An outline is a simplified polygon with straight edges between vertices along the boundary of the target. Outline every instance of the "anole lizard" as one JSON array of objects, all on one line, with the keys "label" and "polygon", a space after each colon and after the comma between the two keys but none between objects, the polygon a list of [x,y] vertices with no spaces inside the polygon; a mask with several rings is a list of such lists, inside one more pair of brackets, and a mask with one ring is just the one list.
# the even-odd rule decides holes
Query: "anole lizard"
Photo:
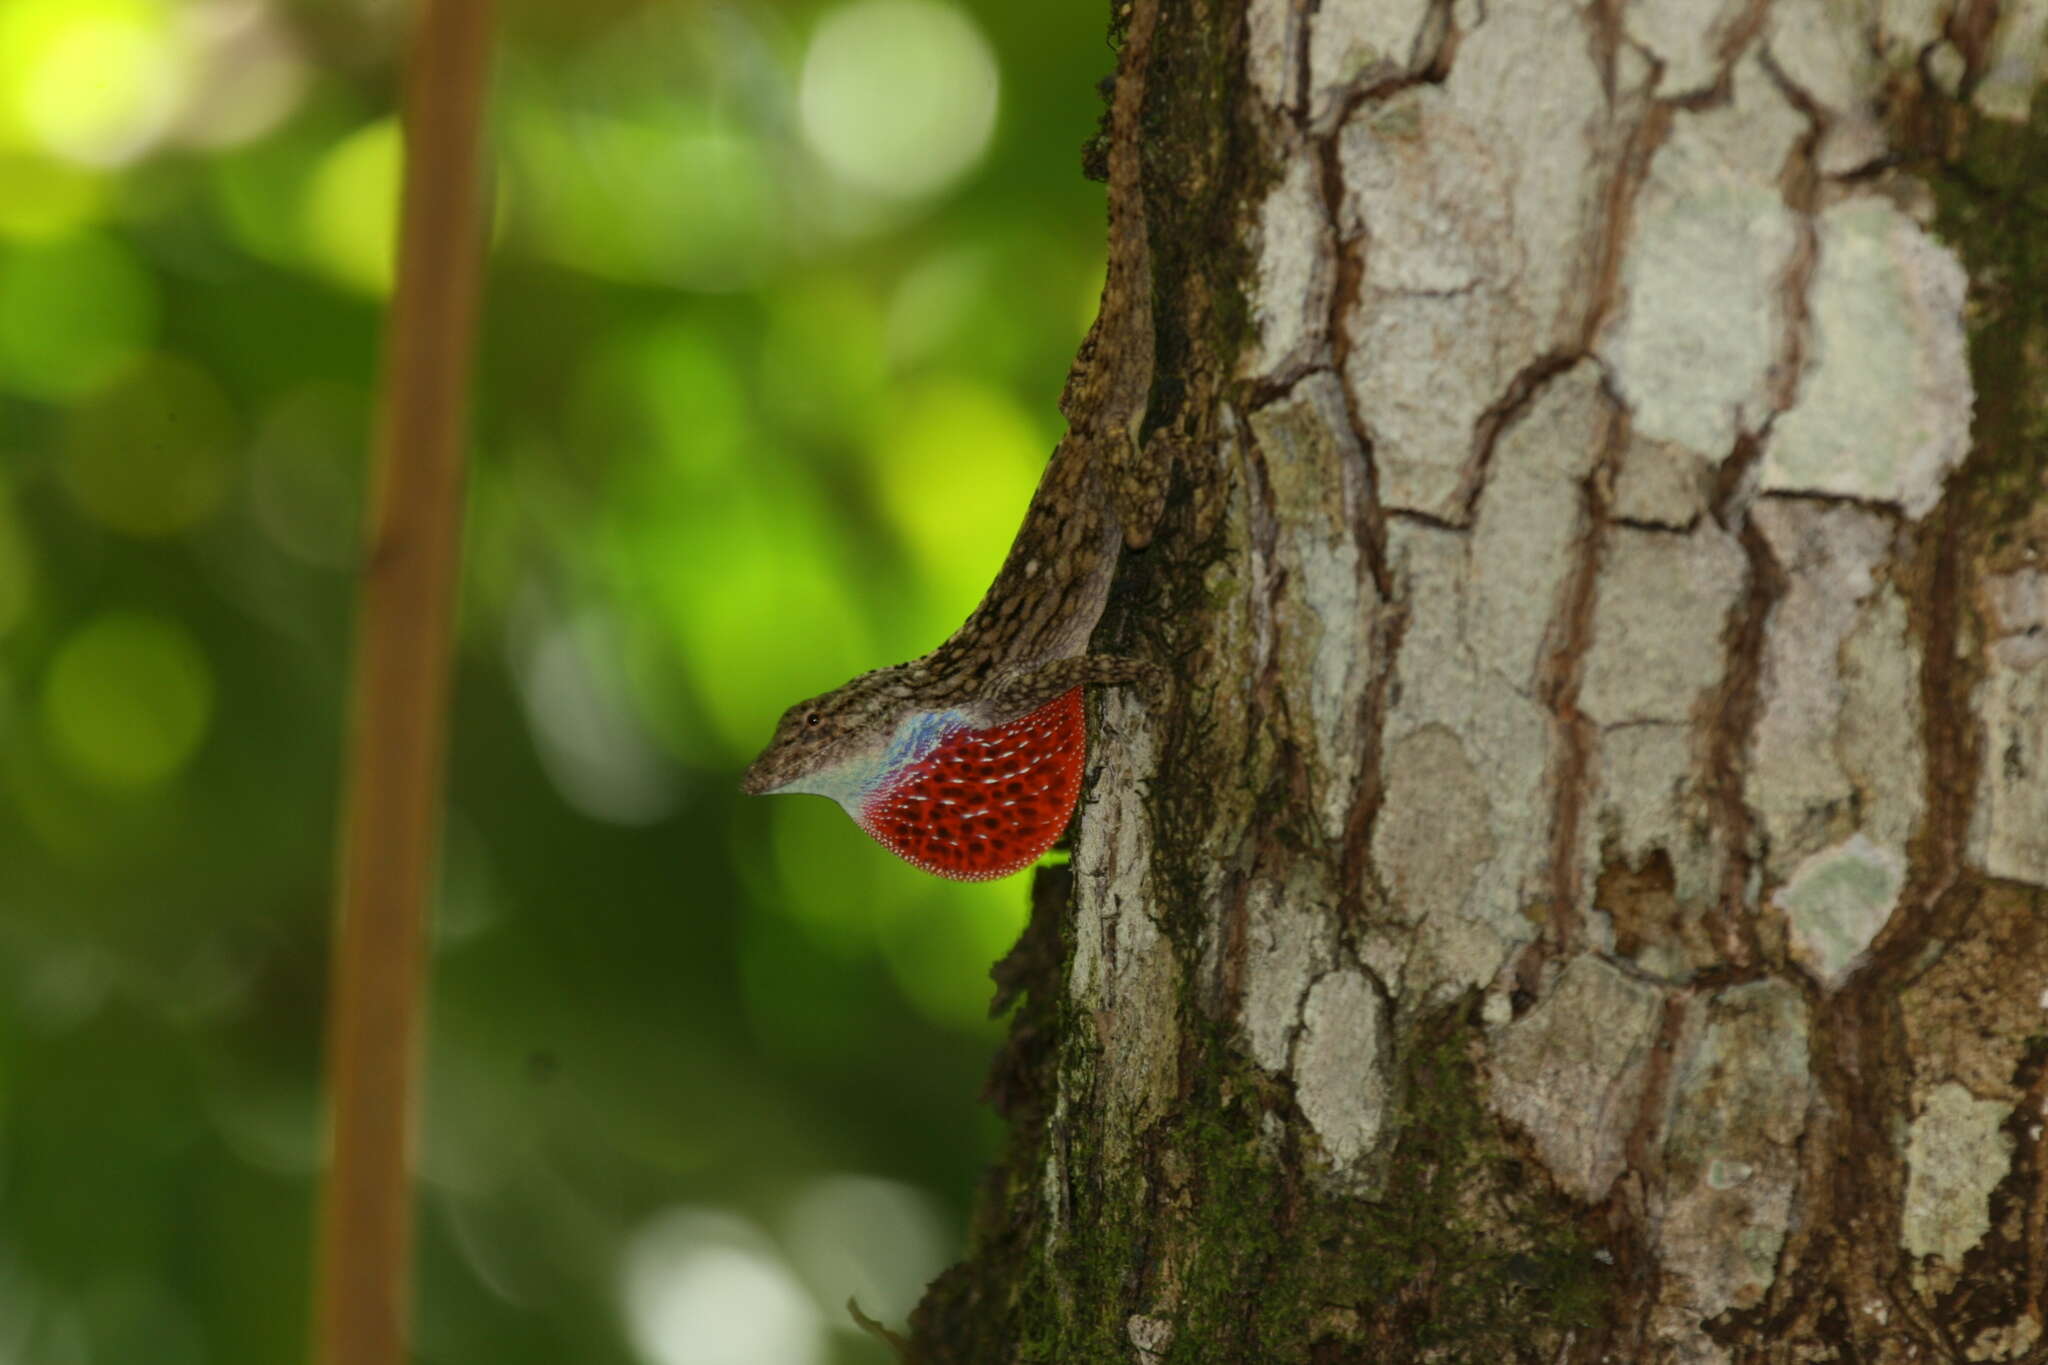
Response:
[{"label": "anole lizard", "polygon": [[978,608],[950,638],[922,658],[866,673],[830,692],[791,706],[742,780],[748,794],[813,793],[835,798],[864,829],[906,860],[939,876],[972,881],[1007,875],[1032,864],[1064,830],[1078,798],[1084,743],[1083,686],[1150,681],[1157,670],[1140,660],[1088,652],[1122,547],[1148,544],[1165,497],[1167,442],[1140,439],[1153,370],[1152,279],[1139,169],[1140,115],[1158,0],[1133,0],[1111,106],[1108,163],[1110,255],[1099,317],[1084,340],[1060,403],[1069,428],[1051,457],[1006,560]]}]

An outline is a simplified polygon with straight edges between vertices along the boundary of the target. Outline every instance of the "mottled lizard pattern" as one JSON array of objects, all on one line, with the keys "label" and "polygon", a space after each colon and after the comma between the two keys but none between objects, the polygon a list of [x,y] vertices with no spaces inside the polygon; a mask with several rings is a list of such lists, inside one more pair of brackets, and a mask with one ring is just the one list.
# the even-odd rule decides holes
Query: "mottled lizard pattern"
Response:
[{"label": "mottled lizard pattern", "polygon": [[1138,660],[1087,652],[1122,548],[1147,545],[1165,499],[1166,443],[1139,441],[1153,366],[1152,281],[1139,170],[1140,115],[1158,0],[1133,0],[1120,53],[1108,148],[1110,257],[1099,315],[1081,347],[1060,404],[1069,424],[1043,475],[1003,566],[976,610],[949,640],[919,659],[871,672],[789,708],[741,783],[747,793],[813,793],[836,799],[860,826],[909,862],[942,876],[971,881],[1006,875],[1032,864],[1064,830],[1078,797],[1084,748],[1083,686],[1150,681],[1155,670]]}]

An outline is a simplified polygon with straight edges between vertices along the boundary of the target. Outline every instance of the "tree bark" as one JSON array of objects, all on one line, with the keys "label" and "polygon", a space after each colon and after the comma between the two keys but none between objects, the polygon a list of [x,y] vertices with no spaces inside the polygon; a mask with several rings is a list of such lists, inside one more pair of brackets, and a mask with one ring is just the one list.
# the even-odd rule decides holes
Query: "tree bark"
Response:
[{"label": "tree bark", "polygon": [[913,1321],[915,1358],[942,1362],[2048,1360],[2048,515],[2048,103],[2035,100],[2048,4],[1777,1],[1165,0],[1149,64],[1143,152],[1159,346],[1149,425],[1175,428],[1187,449],[1159,540],[1127,561],[1104,637],[1168,664],[1177,696],[1154,710],[1116,691],[1094,699],[1092,778],[1070,872],[1040,874],[1031,929],[997,973],[1014,1028],[989,1086],[1012,1140],[985,1187],[968,1260],[936,1283]]}]

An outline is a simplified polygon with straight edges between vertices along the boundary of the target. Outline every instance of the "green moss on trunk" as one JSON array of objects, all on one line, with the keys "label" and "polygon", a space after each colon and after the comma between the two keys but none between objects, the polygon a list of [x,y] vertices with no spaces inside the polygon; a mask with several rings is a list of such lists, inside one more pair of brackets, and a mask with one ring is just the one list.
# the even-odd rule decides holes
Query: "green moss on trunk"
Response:
[{"label": "green moss on trunk", "polygon": [[1938,235],[1960,253],[1971,282],[1969,317],[1970,364],[1977,391],[1972,455],[1950,484],[1949,514],[1983,536],[1983,549],[1996,554],[2048,535],[2041,514],[2048,501],[2048,92],[2033,101],[2030,119],[2024,125],[1984,117],[1935,93],[1910,106],[1905,126],[1929,157],[1922,169],[1936,194]]}]

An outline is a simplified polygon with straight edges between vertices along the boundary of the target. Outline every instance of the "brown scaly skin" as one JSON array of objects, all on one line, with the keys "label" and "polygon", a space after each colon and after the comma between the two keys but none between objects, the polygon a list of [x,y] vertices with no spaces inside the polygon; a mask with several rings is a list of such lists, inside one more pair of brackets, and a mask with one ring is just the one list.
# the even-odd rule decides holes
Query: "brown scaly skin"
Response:
[{"label": "brown scaly skin", "polygon": [[1156,670],[1138,660],[1087,653],[1122,547],[1147,545],[1164,501],[1169,448],[1159,436],[1141,446],[1139,436],[1152,379],[1151,273],[1139,172],[1139,120],[1158,0],[1133,0],[1112,106],[1108,161],[1111,257],[1097,319],[1080,349],[1060,405],[1070,425],[1048,464],[1003,566],[979,606],[951,638],[922,658],[864,674],[835,690],[793,705],[742,780],[742,790],[758,795],[880,752],[907,718],[922,713],[957,710],[971,728],[986,728],[1026,715],[1077,685],[1148,681]]}]

